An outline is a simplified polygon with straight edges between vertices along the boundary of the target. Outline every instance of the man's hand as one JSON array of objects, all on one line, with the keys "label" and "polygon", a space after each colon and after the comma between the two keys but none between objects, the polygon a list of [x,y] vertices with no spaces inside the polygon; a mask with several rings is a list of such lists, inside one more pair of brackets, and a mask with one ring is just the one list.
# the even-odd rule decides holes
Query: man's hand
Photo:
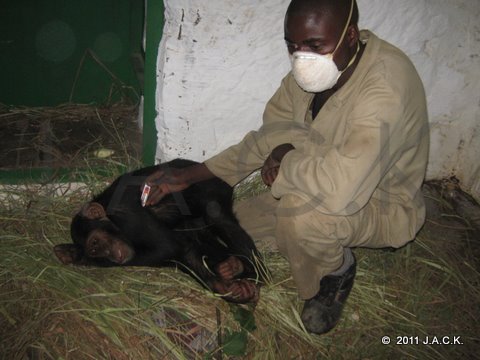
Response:
[{"label": "man's hand", "polygon": [[296,148],[292,144],[286,143],[287,144],[282,144],[276,147],[265,161],[263,166],[261,170],[261,174],[263,182],[268,186],[272,185],[278,174],[280,165],[282,160],[286,153]]},{"label": "man's hand", "polygon": [[278,174],[280,163],[276,161],[273,159],[271,153],[270,155],[265,161],[263,166],[261,170],[261,174],[263,182],[268,186],[271,186]]},{"label": "man's hand", "polygon": [[147,177],[145,183],[151,187],[145,206],[149,206],[157,204],[164,196],[170,193],[182,191],[190,185],[186,180],[185,168],[180,169],[174,168],[160,169]]},{"label": "man's hand", "polygon": [[214,178],[214,174],[202,163],[201,163],[182,168],[160,168],[159,170],[147,177],[145,183],[151,187],[145,206],[151,206],[157,204],[162,198],[168,194],[181,191],[187,188],[192,184],[197,182]]}]

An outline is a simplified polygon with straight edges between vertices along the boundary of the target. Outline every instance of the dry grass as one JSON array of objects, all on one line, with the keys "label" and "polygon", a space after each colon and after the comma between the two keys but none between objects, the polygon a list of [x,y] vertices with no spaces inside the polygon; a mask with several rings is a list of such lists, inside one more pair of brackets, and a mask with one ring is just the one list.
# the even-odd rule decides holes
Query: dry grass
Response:
[{"label": "dry grass", "polygon": [[[78,106],[73,108],[19,109],[4,111],[4,121],[11,116],[27,116],[27,124],[48,122],[57,131],[76,122],[83,125],[91,118],[109,134],[109,147],[116,147],[118,157],[111,157],[101,163],[108,170],[100,176],[91,169],[84,184],[5,186],[0,193],[0,353],[4,359],[187,359],[193,358],[306,359],[322,358],[343,359],[405,358],[446,359],[475,356],[478,345],[476,324],[479,316],[479,234],[461,211],[461,218],[450,202],[455,196],[442,197],[442,186],[427,188],[429,196],[429,219],[416,241],[395,252],[357,249],[358,275],[341,322],[332,332],[323,336],[312,336],[305,332],[299,319],[302,303],[298,298],[286,260],[277,253],[265,253],[266,263],[272,274],[255,309],[230,305],[205,290],[189,277],[175,269],[123,268],[101,269],[60,265],[51,250],[55,244],[69,242],[69,225],[71,217],[91,194],[97,192],[118,175],[118,163],[133,167],[139,165],[130,157],[125,134],[120,132],[115,120],[125,108],[111,109],[106,114],[97,108]],[[397,336],[410,336],[409,341],[421,341],[427,336],[459,336],[464,345],[396,345]],[[96,137],[74,152],[73,159],[81,158],[87,168],[95,166],[90,150],[106,143]],[[257,176],[236,190],[236,198],[245,198],[266,190]],[[68,145],[53,136],[47,144],[60,148]],[[381,337],[391,336],[392,344],[382,346]],[[42,151],[53,156],[54,151]],[[66,160],[63,153],[58,159]]]},{"label": "dry grass", "polygon": [[[414,242],[395,252],[357,249],[358,276],[340,323],[330,334],[315,336],[305,333],[299,321],[301,306],[285,260],[277,253],[264,254],[272,277],[261,293],[261,300],[253,311],[256,329],[250,332],[242,331],[235,317],[238,307],[229,305],[202,288],[190,278],[176,269],[127,268],[101,269],[60,265],[52,251],[52,245],[69,241],[69,223],[71,216],[90,194],[103,187],[106,179],[113,179],[117,174],[113,171],[105,179],[93,174],[87,184],[66,192],[53,186],[5,187],[2,192],[0,224],[0,352],[5,359],[185,359],[193,358],[302,359],[328,358],[337,359],[369,359],[398,358],[437,359],[474,358],[479,344],[478,330],[480,289],[479,264],[479,239],[470,237],[473,233],[434,190],[430,192],[430,215],[425,227]],[[413,341],[421,341],[426,337],[459,336],[464,345],[396,345],[397,336],[411,336]],[[225,343],[229,333],[246,335],[239,342],[247,345],[245,355],[234,357]],[[391,336],[391,345],[382,345],[381,336]],[[200,332],[205,343],[199,345],[192,342]],[[259,192],[258,183],[248,186],[255,192]]]},{"label": "dry grass", "polygon": [[103,166],[108,162],[116,161],[122,163],[134,158],[139,158],[141,143],[141,138],[136,119],[138,112],[138,106],[127,103],[116,103],[111,105],[93,106],[86,104],[64,104],[52,107],[13,107],[0,104],[0,142],[2,146],[2,151],[0,155],[0,169],[29,169],[43,167],[54,168],[89,167]]}]

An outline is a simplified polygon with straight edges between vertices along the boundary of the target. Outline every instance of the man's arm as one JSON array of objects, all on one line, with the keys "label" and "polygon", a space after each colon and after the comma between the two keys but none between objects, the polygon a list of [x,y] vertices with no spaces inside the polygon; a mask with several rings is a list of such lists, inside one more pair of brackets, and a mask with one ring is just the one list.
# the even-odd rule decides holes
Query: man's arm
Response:
[{"label": "man's arm", "polygon": [[268,157],[265,161],[263,166],[261,170],[261,174],[263,182],[270,187],[275,180],[278,174],[280,165],[283,158],[288,152],[295,149],[293,145],[289,143],[285,143],[287,144],[282,144],[276,147]]},{"label": "man's arm", "polygon": [[295,144],[294,139],[305,138],[308,130],[303,123],[294,122],[293,115],[293,87],[298,87],[290,72],[282,81],[281,85],[269,101],[266,106],[263,116],[263,124],[258,130],[249,132],[240,143],[231,147],[210,159],[205,162],[206,166],[217,176],[226,182],[233,186],[257,169],[262,168],[266,160],[274,149],[280,144],[289,143]]},{"label": "man's arm", "polygon": [[407,146],[407,128],[412,128],[413,119],[408,119],[402,97],[387,82],[377,79],[377,83],[365,87],[349,115],[348,130],[341,144],[337,144],[321,156],[314,154],[318,144],[307,142],[304,147],[305,151],[293,150],[287,153],[282,161],[277,178],[272,185],[272,194],[276,197],[280,197],[287,193],[302,193],[312,199],[312,205],[321,211],[330,214],[350,214],[356,212],[366,204],[386,173],[397,160]]},{"label": "man's arm", "polygon": [[148,177],[146,183],[152,186],[146,205],[156,204],[165,195],[174,191],[181,191],[196,182],[209,179],[216,176],[233,186],[255,170],[263,166],[267,158],[275,147],[279,144],[292,142],[292,138],[306,135],[306,129],[300,124],[294,123],[292,119],[293,106],[290,86],[294,84],[293,75],[289,74],[282,80],[282,84],[267,104],[263,117],[263,124],[259,130],[249,132],[240,143],[232,146],[202,163],[181,169],[171,169],[170,173],[158,172]]},{"label": "man's arm", "polygon": [[170,193],[181,191],[193,184],[202,181],[210,179],[216,176],[206,167],[204,163],[196,164],[187,167],[178,169],[174,168],[166,168],[158,171],[147,177],[145,183],[151,187],[150,193],[145,205],[149,206],[157,204],[164,196]]}]

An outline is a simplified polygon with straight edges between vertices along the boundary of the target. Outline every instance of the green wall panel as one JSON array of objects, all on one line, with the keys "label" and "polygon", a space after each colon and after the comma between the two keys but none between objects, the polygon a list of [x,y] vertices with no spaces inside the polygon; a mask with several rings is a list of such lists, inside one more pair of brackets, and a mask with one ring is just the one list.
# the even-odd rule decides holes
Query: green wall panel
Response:
[{"label": "green wall panel", "polygon": [[145,58],[145,76],[144,117],[143,140],[143,163],[146,165],[153,165],[155,162],[155,156],[157,140],[157,134],[155,121],[156,113],[156,98],[155,98],[157,82],[157,59],[159,46],[163,32],[164,18],[164,5],[162,0],[147,0],[147,7],[146,45]]},{"label": "green wall panel", "polygon": [[[38,106],[55,105],[69,101],[76,75],[79,71],[72,101],[79,103],[104,102],[108,97],[113,81],[108,71],[137,93],[142,91],[132,65],[131,55],[141,53],[144,0],[3,0],[0,14],[0,102],[15,105]],[[87,49],[91,49],[105,68],[89,56],[85,57],[80,71],[80,64]]]}]

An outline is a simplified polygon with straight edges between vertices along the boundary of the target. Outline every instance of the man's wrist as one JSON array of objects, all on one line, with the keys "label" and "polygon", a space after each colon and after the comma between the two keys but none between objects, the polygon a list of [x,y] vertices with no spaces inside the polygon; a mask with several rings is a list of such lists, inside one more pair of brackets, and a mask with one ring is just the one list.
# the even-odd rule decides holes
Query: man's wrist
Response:
[{"label": "man's wrist", "polygon": [[208,168],[204,163],[200,163],[191,166],[188,171],[184,171],[181,178],[183,182],[189,185],[202,181],[210,179],[216,177]]},{"label": "man's wrist", "polygon": [[280,164],[283,158],[286,154],[292,150],[296,149],[295,148],[292,144],[287,143],[285,144],[280,145],[276,148],[275,148],[271,155],[271,158],[276,162]]}]

